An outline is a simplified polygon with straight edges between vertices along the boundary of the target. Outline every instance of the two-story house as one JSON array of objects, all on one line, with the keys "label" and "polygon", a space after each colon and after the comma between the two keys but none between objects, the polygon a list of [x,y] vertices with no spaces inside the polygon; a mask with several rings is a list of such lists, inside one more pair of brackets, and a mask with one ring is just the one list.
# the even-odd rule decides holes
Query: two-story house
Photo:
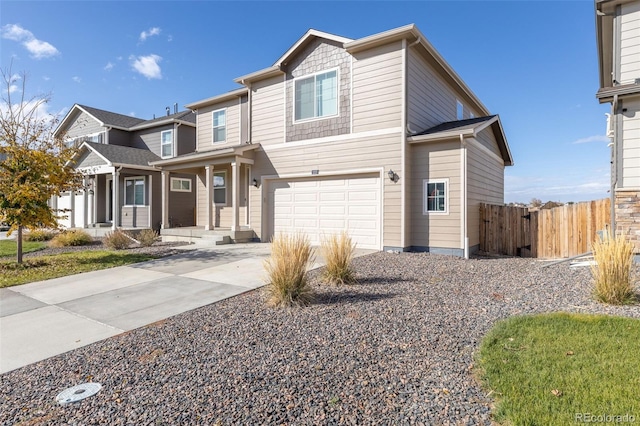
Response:
[{"label": "two-story house", "polygon": [[[196,113],[196,152],[149,163],[161,169],[165,188],[175,173],[193,173],[196,177],[196,225],[206,229],[229,228],[232,234],[250,232],[257,240],[268,241],[275,233],[305,231],[315,244],[325,235],[346,230],[360,247],[397,250],[422,250],[466,256],[479,246],[479,203],[503,203],[505,166],[514,164],[499,117],[490,112],[413,24],[355,40],[311,29],[269,67],[235,79],[241,88],[186,105]],[[170,203],[164,200],[163,224],[167,227]]]},{"label": "two-story house", "polygon": [[611,112],[608,118],[607,134],[612,139],[611,150],[611,175],[612,221],[617,232],[628,236],[635,244],[636,252],[640,253],[640,0],[595,0],[596,28],[599,71],[599,89],[596,96],[600,103],[611,103]]},{"label": "two-story house", "polygon": [[[163,210],[161,205],[163,189],[159,170],[148,163],[194,152],[195,146],[195,116],[191,111],[173,112],[167,107],[167,115],[149,120],[142,119],[76,104],[71,109],[60,123],[55,132],[79,148],[74,165],[84,176],[84,190],[68,193],[53,200],[54,208],[59,209],[66,218],[60,221],[61,226],[86,228],[97,227],[150,228],[159,229]],[[187,173],[174,175],[169,184],[164,202],[171,203],[166,218],[173,224],[188,226],[195,225],[194,207],[195,203],[194,176]]]}]

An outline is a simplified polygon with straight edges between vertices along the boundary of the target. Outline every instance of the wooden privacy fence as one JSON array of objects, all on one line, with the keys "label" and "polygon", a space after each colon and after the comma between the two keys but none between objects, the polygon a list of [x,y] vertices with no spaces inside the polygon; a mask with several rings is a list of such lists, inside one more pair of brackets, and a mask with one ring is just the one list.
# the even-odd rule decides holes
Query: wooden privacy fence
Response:
[{"label": "wooden privacy fence", "polygon": [[565,258],[579,255],[591,251],[590,245],[598,236],[597,232],[610,228],[610,199],[603,199],[598,201],[583,202],[530,212],[528,208],[481,204],[480,209],[480,250],[492,254],[542,258]]}]

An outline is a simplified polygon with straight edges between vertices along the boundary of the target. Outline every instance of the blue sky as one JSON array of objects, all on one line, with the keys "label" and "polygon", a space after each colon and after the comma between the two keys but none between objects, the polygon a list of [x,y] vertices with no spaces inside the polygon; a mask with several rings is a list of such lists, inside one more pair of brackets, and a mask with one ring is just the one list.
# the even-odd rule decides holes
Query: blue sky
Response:
[{"label": "blue sky", "polygon": [[180,106],[237,88],[234,78],[272,65],[309,27],[355,39],[414,22],[493,114],[499,113],[516,163],[506,171],[505,201],[528,201],[535,197],[543,200],[576,201],[605,198],[609,187],[609,150],[605,133],[607,105],[599,105],[594,96],[598,85],[593,1],[511,1],[317,2],[269,1],[257,2],[169,1],[151,2],[45,1],[3,1],[0,5],[0,61],[5,70],[12,62],[13,72],[27,72],[29,93],[52,93],[49,111],[64,114],[75,102],[143,118],[164,115],[166,106]]}]

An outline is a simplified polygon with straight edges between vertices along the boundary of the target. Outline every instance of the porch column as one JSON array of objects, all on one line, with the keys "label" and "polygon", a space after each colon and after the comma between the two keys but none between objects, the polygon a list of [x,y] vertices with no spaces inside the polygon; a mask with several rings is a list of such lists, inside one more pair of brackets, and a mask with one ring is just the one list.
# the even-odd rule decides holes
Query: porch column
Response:
[{"label": "porch column", "polygon": [[97,175],[92,175],[89,180],[90,184],[89,191],[89,203],[90,207],[89,224],[97,224],[96,209],[96,203],[97,181]]},{"label": "porch column", "polygon": [[213,198],[214,189],[213,182],[213,165],[205,165],[205,172],[206,204],[206,213],[205,230],[212,230],[213,228],[212,213],[214,213]]},{"label": "porch column", "polygon": [[86,228],[88,227],[88,222],[89,214],[88,216],[89,202],[88,179],[85,175],[85,177],[83,177],[83,227]]},{"label": "porch column", "polygon": [[112,230],[116,230],[119,225],[119,177],[120,173],[116,168],[112,173],[113,182],[112,187],[112,195],[113,199],[112,206]]},{"label": "porch column", "polygon": [[236,157],[234,162],[231,163],[232,171],[232,223],[231,230],[235,231],[239,230],[239,197],[240,175],[239,173],[241,164]]},{"label": "porch column", "polygon": [[170,176],[170,172],[166,171],[161,171],[162,181],[162,195],[161,199],[162,209],[162,218],[161,229],[166,229],[170,227],[169,220],[169,196]]},{"label": "porch column", "polygon": [[69,223],[69,227],[71,228],[75,228],[75,213],[76,215],[75,208],[75,189],[74,189],[70,191],[70,202]]}]

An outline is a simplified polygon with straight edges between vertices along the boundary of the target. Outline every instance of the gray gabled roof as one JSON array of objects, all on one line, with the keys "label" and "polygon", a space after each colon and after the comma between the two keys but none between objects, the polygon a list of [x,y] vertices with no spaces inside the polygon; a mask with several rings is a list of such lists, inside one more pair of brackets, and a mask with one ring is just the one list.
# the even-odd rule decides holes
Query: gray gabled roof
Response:
[{"label": "gray gabled roof", "polygon": [[145,121],[146,120],[130,116],[112,112],[78,104],[79,107],[93,116],[107,126],[112,126],[122,128],[127,128],[135,126]]},{"label": "gray gabled roof", "polygon": [[132,131],[140,127],[151,127],[155,124],[161,124],[159,123],[169,122],[174,120],[187,122],[195,124],[196,120],[196,116],[193,112],[189,110],[185,110],[174,114],[158,117],[150,120],[145,120],[132,127]]},{"label": "gray gabled roof", "polygon": [[493,119],[497,115],[491,115],[489,116],[479,117],[468,119],[446,122],[437,125],[417,133],[411,136],[418,136],[443,132],[452,131],[462,131],[474,128],[480,124]]},{"label": "gray gabled roof", "polygon": [[113,165],[145,166],[148,167],[150,162],[160,160],[160,157],[148,150],[128,147],[90,142],[84,142],[84,144],[104,158]]},{"label": "gray gabled roof", "polygon": [[409,142],[416,143],[443,140],[460,137],[474,137],[480,132],[490,126],[493,132],[505,165],[510,166],[514,164],[512,155],[498,115],[491,115],[475,118],[445,122],[409,136]]}]

